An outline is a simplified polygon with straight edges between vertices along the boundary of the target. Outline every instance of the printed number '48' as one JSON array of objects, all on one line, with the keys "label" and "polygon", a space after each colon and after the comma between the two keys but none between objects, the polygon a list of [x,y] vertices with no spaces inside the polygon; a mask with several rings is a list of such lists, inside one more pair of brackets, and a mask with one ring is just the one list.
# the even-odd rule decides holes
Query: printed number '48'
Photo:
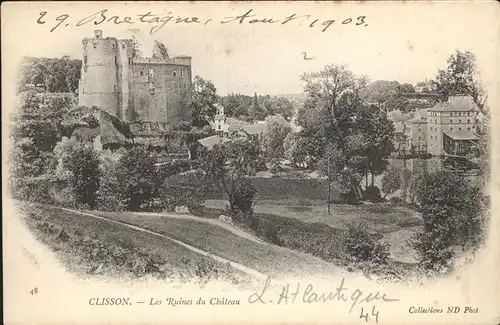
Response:
[{"label": "printed number '48'", "polygon": [[31,289],[30,294],[33,295],[39,294],[38,293],[38,288],[37,287],[33,287],[35,288]]}]

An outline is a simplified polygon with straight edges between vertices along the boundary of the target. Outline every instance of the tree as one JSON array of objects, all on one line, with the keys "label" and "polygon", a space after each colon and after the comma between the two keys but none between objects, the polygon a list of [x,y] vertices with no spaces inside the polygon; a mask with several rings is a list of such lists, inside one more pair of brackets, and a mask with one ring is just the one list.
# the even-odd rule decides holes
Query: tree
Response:
[{"label": "tree", "polygon": [[201,167],[212,183],[222,187],[228,198],[231,209],[238,209],[237,197],[235,195],[238,187],[245,176],[252,174],[256,164],[258,155],[258,144],[251,140],[243,138],[235,139],[226,143],[216,145],[210,150],[201,153]]},{"label": "tree", "polygon": [[394,148],[393,142],[394,136],[394,124],[387,118],[387,114],[374,105],[368,106],[363,106],[359,109],[356,120],[355,127],[358,133],[363,135],[367,142],[365,147],[360,149],[364,151],[360,155],[365,157],[366,163],[365,178],[370,172],[371,176],[371,186],[374,186],[374,179],[375,175],[380,175],[386,168],[388,164],[388,159]]},{"label": "tree", "polygon": [[207,122],[213,120],[217,110],[216,105],[219,99],[216,92],[216,88],[213,83],[198,76],[196,76],[191,87],[189,89],[183,99],[183,102],[186,107],[191,113],[191,125],[201,127],[210,123]]},{"label": "tree", "polygon": [[35,85],[41,85],[46,91],[59,93],[66,92],[75,92],[78,88],[78,81],[80,78],[82,64],[81,60],[67,58],[69,57],[57,58],[41,58],[25,57],[23,60],[20,72],[18,87],[19,92],[26,90],[26,85],[30,84]]},{"label": "tree", "polygon": [[478,167],[479,178],[482,184],[487,184],[490,178],[490,163],[489,159],[490,155],[490,136],[489,129],[490,125],[488,120],[483,120],[477,125],[476,130],[476,135],[478,136],[478,140],[472,144],[471,150],[467,155],[468,160],[474,165]]},{"label": "tree", "polygon": [[399,82],[395,81],[377,80],[376,81],[369,83],[365,89],[363,89],[362,94],[363,99],[368,103],[375,103],[382,104],[388,100],[395,92],[400,86]]},{"label": "tree", "polygon": [[436,80],[437,86],[437,92],[442,95],[443,99],[446,100],[449,96],[460,95],[470,95],[478,108],[484,116],[489,117],[489,110],[486,105],[486,101],[487,97],[476,66],[476,60],[475,55],[468,51],[462,52],[458,50],[446,60],[448,65],[445,70],[439,70]]},{"label": "tree", "polygon": [[411,171],[405,168],[401,169],[395,168],[390,168],[385,172],[381,182],[382,182],[382,191],[385,193],[383,197],[384,199],[387,195],[391,195],[401,189],[401,197],[402,202],[406,202],[406,199],[408,194],[408,190],[410,186],[411,176],[412,176]]},{"label": "tree", "polygon": [[98,188],[100,184],[99,163],[99,157],[95,150],[91,147],[82,145],[75,148],[67,160],[66,165],[68,169],[72,174],[71,180],[73,189],[77,202],[88,206],[92,209],[95,208]]},{"label": "tree", "polygon": [[404,83],[404,84],[399,85],[396,90],[397,90],[398,94],[413,93],[415,92],[413,85],[412,85],[408,83]]},{"label": "tree", "polygon": [[124,203],[128,210],[137,210],[144,203],[150,201],[153,195],[157,179],[156,162],[156,158],[143,148],[133,148],[120,158],[117,165],[116,170],[117,179],[121,180],[122,184],[120,190],[120,198]]},{"label": "tree", "polygon": [[365,105],[362,95],[367,83],[366,77],[356,76],[344,67],[328,66],[319,72],[304,75],[303,80],[306,84],[305,89],[309,97],[298,116],[297,121],[302,127],[301,135],[312,143],[308,146],[308,156],[315,158],[319,163],[320,171],[331,179],[338,179],[341,189],[350,191],[357,199],[361,199],[360,181],[368,172],[372,174],[372,185],[374,175],[380,174],[385,168],[387,164],[387,158],[392,151],[392,145],[394,129],[392,124],[384,113],[374,105]]},{"label": "tree", "polygon": [[254,197],[256,193],[256,190],[249,180],[245,179],[239,184],[237,186],[233,197],[234,205],[238,210],[245,212],[251,211]]},{"label": "tree", "polygon": [[419,262],[424,268],[432,270],[439,270],[447,267],[454,254],[452,246],[460,246],[465,250],[476,250],[483,241],[487,217],[487,208],[489,204],[480,187],[474,185],[465,177],[447,172],[440,172],[427,176],[419,194],[420,210],[422,214],[424,225],[423,231],[416,235],[413,245],[419,255]]},{"label": "tree", "polygon": [[270,113],[274,114],[278,114],[282,116],[285,120],[290,121],[294,114],[294,107],[292,102],[291,102],[287,99],[283,97],[273,97],[270,102],[271,110],[270,108]]},{"label": "tree", "polygon": [[268,129],[268,134],[264,137],[263,142],[264,153],[267,159],[274,165],[278,164],[280,160],[285,158],[284,146],[283,145],[287,136],[291,132],[292,128],[290,124],[280,115],[274,115],[266,118],[267,127]]},{"label": "tree", "polygon": [[383,198],[384,198],[388,195],[391,195],[400,189],[402,185],[402,181],[401,174],[400,170],[394,168],[390,168],[392,169],[387,170],[382,179],[382,191],[385,193]]},{"label": "tree", "polygon": [[291,161],[295,166],[299,166],[303,167],[307,166],[308,162],[308,158],[306,144],[310,143],[307,138],[305,138],[298,133],[289,132],[284,141],[283,144],[285,158]]},{"label": "tree", "polygon": [[398,110],[404,113],[407,113],[411,111],[410,102],[407,98],[401,96],[396,93],[393,93],[382,105],[382,107],[385,111],[389,112],[394,110]]},{"label": "tree", "polygon": [[249,117],[253,120],[262,120],[267,116],[267,112],[264,107],[260,104],[256,93],[254,93],[253,101],[248,110]]}]

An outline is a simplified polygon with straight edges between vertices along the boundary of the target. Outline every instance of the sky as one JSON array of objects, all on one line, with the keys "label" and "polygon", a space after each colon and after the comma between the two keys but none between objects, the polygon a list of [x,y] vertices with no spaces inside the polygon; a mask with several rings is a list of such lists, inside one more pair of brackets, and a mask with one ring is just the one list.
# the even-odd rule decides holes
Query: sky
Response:
[{"label": "sky", "polygon": [[[220,94],[235,93],[254,94],[295,94],[303,91],[300,74],[317,71],[328,64],[345,65],[355,73],[367,75],[371,80],[393,80],[414,84],[427,78],[434,78],[439,68],[446,68],[446,60],[456,50],[470,50],[476,55],[482,78],[486,82],[494,82],[498,67],[497,63],[499,34],[498,25],[498,6],[493,2],[394,3],[390,2],[346,3],[285,2],[281,3],[175,3],[81,4],[77,3],[63,4],[37,2],[20,6],[4,4],[2,12],[2,43],[11,44],[6,53],[13,62],[23,56],[58,57],[67,55],[82,59],[82,37],[92,37],[94,29],[102,29],[105,37],[131,38],[134,34],[142,44],[142,53],[150,54],[154,40],[164,42],[171,55],[188,55],[192,57],[193,76],[198,75],[213,82]],[[151,35],[151,28],[157,26],[152,15],[188,18],[197,17],[200,23],[174,23],[170,21]],[[115,24],[106,21],[96,26],[92,22],[102,20],[102,15],[106,17],[119,16],[118,21],[129,15],[134,23]],[[276,23],[249,23],[250,19],[264,19],[282,20]],[[250,9],[252,17],[244,18],[242,23],[232,18],[246,14]],[[282,24],[293,13],[297,18]],[[304,61],[303,52],[313,59]],[[103,14],[92,15],[106,9]],[[312,28],[308,26],[318,18]]]}]

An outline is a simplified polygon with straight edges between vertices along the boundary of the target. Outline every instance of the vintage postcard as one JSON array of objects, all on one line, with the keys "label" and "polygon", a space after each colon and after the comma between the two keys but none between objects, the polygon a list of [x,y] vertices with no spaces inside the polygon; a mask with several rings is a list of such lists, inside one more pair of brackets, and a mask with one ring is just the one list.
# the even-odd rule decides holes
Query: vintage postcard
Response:
[{"label": "vintage postcard", "polygon": [[2,4],[2,179],[3,271],[5,324],[419,324],[496,324],[500,323],[499,240],[499,140],[500,6],[497,1],[406,2],[11,2]]}]

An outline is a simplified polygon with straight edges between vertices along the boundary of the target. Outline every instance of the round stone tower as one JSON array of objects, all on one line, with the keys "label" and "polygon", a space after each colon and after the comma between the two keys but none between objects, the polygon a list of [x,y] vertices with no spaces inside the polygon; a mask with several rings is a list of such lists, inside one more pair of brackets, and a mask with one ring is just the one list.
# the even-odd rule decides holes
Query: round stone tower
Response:
[{"label": "round stone tower", "polygon": [[122,115],[122,109],[119,104],[119,92],[120,90],[118,64],[119,66],[118,46],[118,42],[116,38],[103,38],[102,30],[96,30],[93,38],[83,38],[83,60],[80,84],[79,85],[79,105],[90,106],[96,106],[104,110],[113,115],[118,116]]}]

